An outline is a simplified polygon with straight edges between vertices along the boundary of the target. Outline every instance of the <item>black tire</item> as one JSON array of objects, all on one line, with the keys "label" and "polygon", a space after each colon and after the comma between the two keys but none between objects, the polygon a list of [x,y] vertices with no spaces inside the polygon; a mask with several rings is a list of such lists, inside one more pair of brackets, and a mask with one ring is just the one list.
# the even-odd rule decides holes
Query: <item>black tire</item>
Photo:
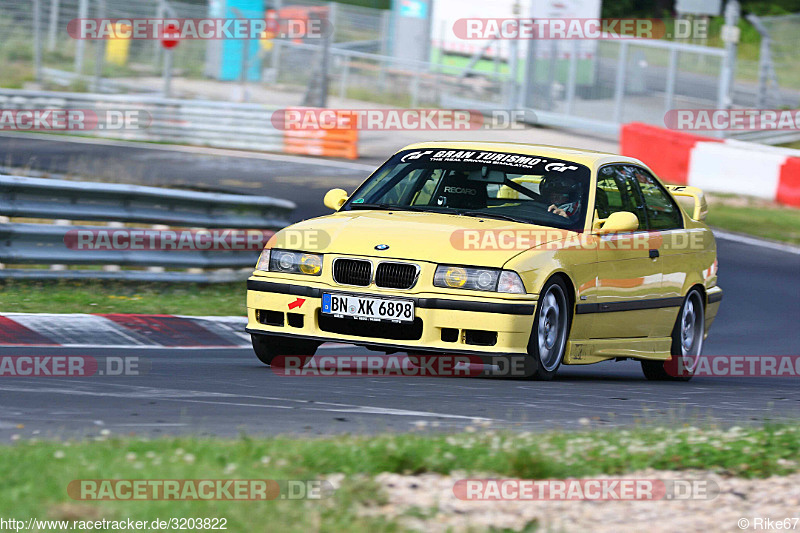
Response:
[{"label": "black tire", "polygon": [[306,356],[304,363],[314,355],[320,344],[319,342],[302,339],[294,339],[287,337],[251,334],[252,343],[254,351],[258,359],[263,363],[267,365],[279,365],[284,362],[280,359],[276,361],[276,357],[281,356]]},{"label": "black tire", "polygon": [[[705,335],[704,310],[704,298],[698,289],[691,289],[684,299],[682,304],[672,332],[671,359],[667,361],[641,360],[642,372],[648,380],[657,381],[677,381],[688,382],[693,376],[697,367],[697,362],[702,352],[703,339]],[[692,332],[686,332],[687,320],[691,323]]]},{"label": "black tire", "polygon": [[556,374],[563,360],[571,326],[572,316],[572,306],[566,284],[558,277],[549,279],[542,289],[536,310],[532,329],[527,351],[529,356],[535,364],[535,370],[526,371],[526,379],[545,381],[552,380]]}]

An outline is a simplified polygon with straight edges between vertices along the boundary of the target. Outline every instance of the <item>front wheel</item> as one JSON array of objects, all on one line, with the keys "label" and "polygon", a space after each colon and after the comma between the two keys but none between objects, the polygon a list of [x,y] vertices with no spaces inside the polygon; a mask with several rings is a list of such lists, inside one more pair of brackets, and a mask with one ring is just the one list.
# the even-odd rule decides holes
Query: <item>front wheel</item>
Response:
[{"label": "front wheel", "polygon": [[693,376],[698,366],[701,354],[705,332],[703,297],[697,289],[692,289],[687,295],[682,305],[672,333],[671,359],[667,361],[655,361],[641,360],[643,373],[648,380],[689,381]]},{"label": "front wheel", "polygon": [[556,278],[548,281],[543,288],[534,317],[533,327],[528,347],[528,353],[537,364],[537,368],[528,378],[536,380],[551,380],[555,375],[562,362],[566,347],[571,320],[571,311],[568,304],[567,291],[566,287],[560,279]]},{"label": "front wheel", "polygon": [[313,341],[298,339],[293,339],[286,337],[251,334],[252,343],[254,351],[258,359],[264,364],[274,366],[284,364],[283,358],[275,359],[281,356],[305,356],[302,367],[315,353],[320,343]]}]

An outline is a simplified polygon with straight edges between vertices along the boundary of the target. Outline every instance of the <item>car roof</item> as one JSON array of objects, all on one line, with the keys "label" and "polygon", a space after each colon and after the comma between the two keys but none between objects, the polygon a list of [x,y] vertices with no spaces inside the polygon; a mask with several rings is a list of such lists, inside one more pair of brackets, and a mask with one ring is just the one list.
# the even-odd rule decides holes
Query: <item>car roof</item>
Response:
[{"label": "car roof", "polygon": [[585,165],[591,168],[596,168],[603,164],[618,162],[626,162],[645,166],[642,162],[634,158],[619,155],[608,152],[604,152],[557,146],[506,142],[488,142],[460,141],[436,142],[417,143],[406,146],[399,151],[414,149],[472,150],[485,151],[508,152],[561,159]]}]

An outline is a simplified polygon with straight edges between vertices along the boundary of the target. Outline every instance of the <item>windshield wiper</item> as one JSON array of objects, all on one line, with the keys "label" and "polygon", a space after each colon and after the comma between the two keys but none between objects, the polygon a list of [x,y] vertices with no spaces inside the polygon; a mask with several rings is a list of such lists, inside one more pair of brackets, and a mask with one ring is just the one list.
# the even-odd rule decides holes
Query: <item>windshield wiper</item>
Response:
[{"label": "windshield wiper", "polygon": [[524,224],[530,224],[530,222],[506,215],[498,213],[488,213],[481,211],[457,211],[456,214],[463,216],[478,217],[498,219],[511,221]]},{"label": "windshield wiper", "polygon": [[382,203],[351,203],[349,206],[350,209],[363,209],[386,210],[393,210],[412,211],[421,212],[426,210],[417,207],[409,206],[401,206]]}]

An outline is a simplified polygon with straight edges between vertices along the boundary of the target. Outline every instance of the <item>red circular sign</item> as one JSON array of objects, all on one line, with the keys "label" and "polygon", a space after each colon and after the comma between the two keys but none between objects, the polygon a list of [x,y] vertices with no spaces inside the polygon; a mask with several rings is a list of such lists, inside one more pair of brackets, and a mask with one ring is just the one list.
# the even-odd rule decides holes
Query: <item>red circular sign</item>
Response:
[{"label": "red circular sign", "polygon": [[161,41],[163,48],[168,49],[174,48],[178,45],[180,38],[180,31],[177,25],[173,24],[167,24],[162,33]]}]

